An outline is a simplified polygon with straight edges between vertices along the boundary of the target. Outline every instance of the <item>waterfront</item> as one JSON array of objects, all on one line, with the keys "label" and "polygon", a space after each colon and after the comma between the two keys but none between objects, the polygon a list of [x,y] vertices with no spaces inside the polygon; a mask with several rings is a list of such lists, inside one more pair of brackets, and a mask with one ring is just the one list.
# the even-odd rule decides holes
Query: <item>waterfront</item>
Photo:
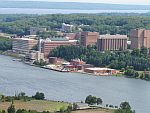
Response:
[{"label": "waterfront", "polygon": [[22,8],[0,8],[0,14],[65,14],[80,13],[94,14],[99,13],[149,13],[150,11],[150,10],[77,10],[61,9],[38,9]]},{"label": "waterfront", "polygon": [[36,91],[40,91],[45,93],[47,99],[54,100],[58,100],[71,102],[75,102],[83,100],[84,101],[86,96],[90,94],[94,95],[98,97],[101,97],[105,103],[105,104],[109,104],[118,105],[123,101],[129,101],[132,106],[136,111],[136,113],[149,113],[150,111],[150,96],[149,98],[150,90],[150,82],[141,80],[124,78],[122,77],[102,77],[92,76],[84,74],[74,73],[63,73],[42,69],[40,68],[27,65],[20,62],[14,61],[12,60],[13,58],[5,56],[0,55],[0,91],[2,94],[9,95],[13,95],[18,92],[18,93],[22,91],[27,93],[29,95],[35,94]]}]

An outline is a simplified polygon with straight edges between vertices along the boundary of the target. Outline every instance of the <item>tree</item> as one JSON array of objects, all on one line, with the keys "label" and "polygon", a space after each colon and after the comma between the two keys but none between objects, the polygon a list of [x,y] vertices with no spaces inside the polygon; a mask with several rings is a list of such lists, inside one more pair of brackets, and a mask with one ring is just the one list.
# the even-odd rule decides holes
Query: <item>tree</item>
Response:
[{"label": "tree", "polygon": [[33,46],[32,49],[33,50],[38,51],[39,47],[38,49],[38,44],[37,44]]},{"label": "tree", "polygon": [[120,104],[120,108],[123,109],[131,109],[131,107],[128,102],[123,102]]},{"label": "tree", "polygon": [[103,103],[102,99],[101,98],[97,98],[97,103],[98,105]]},{"label": "tree", "polygon": [[45,98],[44,93],[35,92],[37,93],[33,96],[32,97],[38,100],[44,100]]},{"label": "tree", "polygon": [[88,105],[98,104],[102,104],[102,102],[103,102],[101,98],[98,98],[94,96],[90,95],[86,97],[85,103],[90,104]]},{"label": "tree", "polygon": [[14,107],[13,102],[9,108],[8,106],[7,112],[10,113],[15,113],[15,105]]},{"label": "tree", "polygon": [[[86,63],[91,64],[97,67],[102,67],[106,66],[111,68],[120,70],[123,68],[126,70],[131,71],[128,73],[132,74],[131,77],[135,77],[133,75],[135,74],[134,71],[134,70],[139,71],[149,70],[150,68],[150,59],[144,56],[139,53],[140,50],[136,50],[132,52],[128,51],[115,52],[111,52],[107,51],[103,53],[98,52],[94,47],[90,46],[86,47],[80,46],[60,46],[51,51],[51,52],[49,56],[52,57],[57,57],[62,58],[68,61],[70,61],[73,59],[81,59],[86,62]],[[137,77],[137,72],[136,75]]]},{"label": "tree", "polygon": [[2,110],[2,113],[6,113],[5,110]]},{"label": "tree", "polygon": [[60,108],[60,113],[64,113],[65,111],[65,107],[64,106]]},{"label": "tree", "polygon": [[78,105],[75,103],[73,103],[72,107],[72,111],[73,109],[74,111],[77,110]]},{"label": "tree", "polygon": [[72,107],[73,106],[69,105],[66,110],[67,113],[71,113],[72,109]]},{"label": "tree", "polygon": [[141,55],[145,57],[147,57],[148,51],[148,49],[146,47],[142,46],[140,50]]},{"label": "tree", "polygon": [[8,38],[2,37],[0,37],[0,50],[3,51],[11,50],[12,48],[12,40]]},{"label": "tree", "polygon": [[120,108],[114,111],[116,112],[113,113],[135,113],[134,109],[132,112],[131,107],[128,102],[123,102],[120,104]]},{"label": "tree", "polygon": [[39,60],[41,61],[34,61],[34,64],[39,66],[43,66],[47,64],[46,61],[45,61],[42,59]]}]

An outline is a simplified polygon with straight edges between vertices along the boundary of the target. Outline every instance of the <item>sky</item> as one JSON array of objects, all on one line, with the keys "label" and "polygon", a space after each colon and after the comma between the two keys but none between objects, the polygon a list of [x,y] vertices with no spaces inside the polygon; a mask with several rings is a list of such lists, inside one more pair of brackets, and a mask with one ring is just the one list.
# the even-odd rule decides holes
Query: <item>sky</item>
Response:
[{"label": "sky", "polygon": [[58,2],[82,2],[97,3],[106,3],[121,4],[131,4],[146,5],[150,5],[150,0],[13,0],[16,1],[43,1]]}]

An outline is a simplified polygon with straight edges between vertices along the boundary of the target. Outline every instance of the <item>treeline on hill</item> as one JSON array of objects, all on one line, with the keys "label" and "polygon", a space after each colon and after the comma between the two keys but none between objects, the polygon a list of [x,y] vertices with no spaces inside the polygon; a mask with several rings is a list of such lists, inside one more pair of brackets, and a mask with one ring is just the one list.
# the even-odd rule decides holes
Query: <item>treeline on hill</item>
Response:
[{"label": "treeline on hill", "polygon": [[39,92],[35,92],[37,93],[33,96],[32,97],[26,96],[26,93],[22,92],[17,95],[15,93],[15,96],[10,96],[0,95],[0,102],[11,102],[13,100],[22,100],[26,102],[26,101],[35,100],[44,100],[45,98],[44,93]]},{"label": "treeline on hill", "polygon": [[0,37],[0,51],[12,50],[10,49],[12,49],[12,40],[8,38]]},{"label": "treeline on hill", "polygon": [[50,56],[53,56],[62,58],[68,61],[69,61],[72,59],[77,59],[77,58],[81,59],[87,63],[92,64],[97,67],[108,67],[121,70],[122,69],[124,68],[125,69],[130,66],[132,66],[134,70],[142,71],[146,70],[150,70],[150,61],[147,57],[147,49],[143,47],[139,50],[140,49],[136,49],[131,52],[129,51],[125,51],[111,52],[107,51],[102,53],[97,51],[95,47],[89,47],[91,46],[86,47],[80,46],[79,47],[75,46],[60,46],[53,50],[50,54]]},{"label": "treeline on hill", "polygon": [[129,32],[131,29],[140,28],[150,29],[150,18],[149,14],[53,14],[49,15],[0,15],[0,30],[3,32],[11,34],[23,35],[28,34],[30,26],[31,27],[46,27],[50,30],[59,30],[57,29],[61,28],[61,24],[64,23],[72,24],[77,26],[80,25],[90,25],[88,26],[82,26],[80,27],[84,30],[82,31],[96,31],[101,33],[102,34],[122,34],[129,35]]}]

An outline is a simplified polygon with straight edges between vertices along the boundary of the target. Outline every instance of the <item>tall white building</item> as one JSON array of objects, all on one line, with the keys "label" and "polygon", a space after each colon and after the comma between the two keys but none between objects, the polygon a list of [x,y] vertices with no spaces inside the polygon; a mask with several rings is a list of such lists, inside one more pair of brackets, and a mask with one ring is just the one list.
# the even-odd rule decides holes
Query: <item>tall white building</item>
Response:
[{"label": "tall white building", "polygon": [[62,31],[67,32],[73,32],[74,26],[74,25],[67,24],[63,23],[62,26]]}]

